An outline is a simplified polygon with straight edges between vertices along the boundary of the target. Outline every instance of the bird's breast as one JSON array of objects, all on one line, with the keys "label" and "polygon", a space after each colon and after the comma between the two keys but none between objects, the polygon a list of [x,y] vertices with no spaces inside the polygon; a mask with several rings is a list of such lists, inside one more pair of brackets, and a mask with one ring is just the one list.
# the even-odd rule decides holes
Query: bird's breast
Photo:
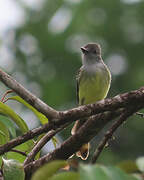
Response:
[{"label": "bird's breast", "polygon": [[102,67],[93,67],[92,69],[83,71],[83,73],[81,75],[81,80],[79,86],[79,104],[88,104],[93,103],[97,101],[101,100],[105,98],[108,92],[110,85],[110,75],[109,70],[104,66],[100,66]]}]

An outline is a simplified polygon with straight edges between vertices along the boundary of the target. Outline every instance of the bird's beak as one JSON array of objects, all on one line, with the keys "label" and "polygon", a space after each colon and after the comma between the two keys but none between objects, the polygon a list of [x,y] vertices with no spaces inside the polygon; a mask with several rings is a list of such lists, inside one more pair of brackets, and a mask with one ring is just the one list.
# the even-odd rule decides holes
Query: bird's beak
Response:
[{"label": "bird's beak", "polygon": [[82,52],[85,54],[89,53],[88,52],[88,51],[85,47],[81,47]]}]

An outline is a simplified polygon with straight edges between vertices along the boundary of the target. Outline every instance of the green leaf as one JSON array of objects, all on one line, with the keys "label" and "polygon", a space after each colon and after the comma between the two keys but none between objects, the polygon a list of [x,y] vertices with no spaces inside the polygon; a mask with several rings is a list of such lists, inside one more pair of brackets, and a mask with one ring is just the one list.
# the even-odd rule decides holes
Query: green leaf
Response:
[{"label": "green leaf", "polygon": [[13,120],[23,133],[27,132],[28,130],[28,129],[27,125],[23,119],[12,110],[9,106],[5,104],[0,101],[0,114],[11,118]]},{"label": "green leaf", "polygon": [[2,145],[8,142],[9,140],[9,133],[8,129],[3,122],[0,121],[0,145]]},{"label": "green leaf", "polygon": [[[10,107],[5,104],[1,102],[0,103],[0,114],[4,116],[11,118],[17,125],[23,133],[27,132],[28,130],[28,128],[26,124],[23,119],[14,112]],[[0,144],[5,144],[8,140],[9,142],[9,133],[8,128],[10,129],[11,124],[10,122],[8,126],[6,122],[7,121],[2,121],[2,119],[0,119]],[[33,140],[31,140],[16,147],[15,149],[25,152],[31,152],[29,151],[33,148],[34,142],[33,144]],[[9,152],[5,154],[7,155],[7,157],[14,159],[20,160],[20,162],[22,162],[24,161],[26,157],[18,153],[14,152]],[[15,136],[15,131],[13,131],[12,127],[11,127],[11,131]],[[0,159],[0,164],[1,162],[1,157]],[[5,117],[3,118],[6,119]]]},{"label": "green leaf", "polygon": [[[30,140],[24,143],[19,145],[20,146],[15,147],[15,149],[23,152],[29,153],[32,149],[34,145],[34,144],[33,140]],[[10,151],[6,153],[6,157],[9,159],[15,159],[22,163],[23,163],[26,158],[26,156],[20,154],[20,153]]]},{"label": "green leaf", "polygon": [[46,179],[49,180],[47,179],[52,180],[79,180],[80,179],[79,174],[80,173],[72,172],[62,172],[64,173],[60,173],[56,174],[50,178]]},{"label": "green leaf", "polygon": [[51,177],[61,168],[62,168],[67,165],[67,162],[65,161],[55,160],[57,161],[53,161],[49,163],[38,169],[35,173],[32,178],[32,180],[47,180]]},{"label": "green leaf", "polygon": [[1,122],[6,126],[10,133],[13,138],[17,137],[16,136],[16,131],[14,123],[7,117],[5,116],[0,116],[0,122]]},{"label": "green leaf", "polygon": [[[48,118],[43,114],[38,111],[32,106],[25,101],[25,100],[18,96],[11,96],[13,97],[9,97],[8,100],[14,100],[21,103],[32,111],[33,111],[33,112],[37,117],[40,121],[42,125],[43,124],[49,123],[48,122]],[[54,137],[53,136],[52,141],[53,142],[55,149],[57,144],[58,144],[58,140]],[[39,140],[41,139],[40,137]]]},{"label": "green leaf", "polygon": [[7,160],[3,159],[3,164],[2,168],[4,179],[5,180],[23,180],[25,179],[25,175],[23,165],[17,161],[12,159]]},{"label": "green leaf", "polygon": [[83,180],[93,180],[97,179],[106,180],[137,180],[137,178],[129,175],[124,172],[120,169],[116,167],[108,167],[97,165],[81,165],[80,168],[80,179]]},{"label": "green leaf", "polygon": [[34,115],[35,114],[42,124],[44,124],[48,123],[48,120],[46,116],[38,111],[32,106],[29,104],[24,100],[20,97],[18,96],[11,96],[13,97],[9,97],[8,100],[13,100],[17,101],[21,103],[32,111],[33,111]]}]

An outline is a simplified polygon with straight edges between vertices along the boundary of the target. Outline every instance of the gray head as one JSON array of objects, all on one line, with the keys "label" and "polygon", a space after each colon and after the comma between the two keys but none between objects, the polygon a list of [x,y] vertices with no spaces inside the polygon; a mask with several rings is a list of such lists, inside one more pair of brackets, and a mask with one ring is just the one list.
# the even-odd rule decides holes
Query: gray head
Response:
[{"label": "gray head", "polygon": [[83,64],[92,64],[96,62],[99,62],[101,59],[101,49],[99,44],[95,43],[88,43],[88,44],[82,47],[81,47],[83,58],[82,57],[83,61]]}]

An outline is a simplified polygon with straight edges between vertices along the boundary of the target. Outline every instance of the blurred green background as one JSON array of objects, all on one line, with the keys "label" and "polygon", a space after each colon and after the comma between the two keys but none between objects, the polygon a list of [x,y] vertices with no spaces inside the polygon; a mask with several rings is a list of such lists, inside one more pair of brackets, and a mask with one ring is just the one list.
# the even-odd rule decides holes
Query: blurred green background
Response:
[{"label": "blurred green background", "polygon": [[[102,57],[110,69],[112,74],[112,83],[108,97],[112,97],[118,94],[139,88],[144,85],[144,2],[140,0],[62,0],[6,0],[4,5],[4,0],[0,2],[0,19],[1,23],[0,32],[0,65],[4,70],[10,74],[28,89],[43,100],[49,105],[58,110],[65,110],[77,106],[76,101],[76,86],[75,76],[76,72],[81,65],[81,58],[80,47],[89,42],[99,42],[102,48]],[[106,164],[115,164],[122,160],[130,159],[134,159],[144,154],[144,146],[143,142],[144,132],[144,120],[139,117],[133,116],[117,131],[115,140],[110,142],[109,146],[106,148],[99,159],[99,162]],[[23,110],[17,103],[16,110],[29,122],[31,129],[35,120],[33,115],[27,110]],[[60,135],[64,139],[70,135],[70,128]],[[101,136],[91,142],[94,149],[97,143]],[[1,84],[1,95],[5,92],[5,87]]]}]

